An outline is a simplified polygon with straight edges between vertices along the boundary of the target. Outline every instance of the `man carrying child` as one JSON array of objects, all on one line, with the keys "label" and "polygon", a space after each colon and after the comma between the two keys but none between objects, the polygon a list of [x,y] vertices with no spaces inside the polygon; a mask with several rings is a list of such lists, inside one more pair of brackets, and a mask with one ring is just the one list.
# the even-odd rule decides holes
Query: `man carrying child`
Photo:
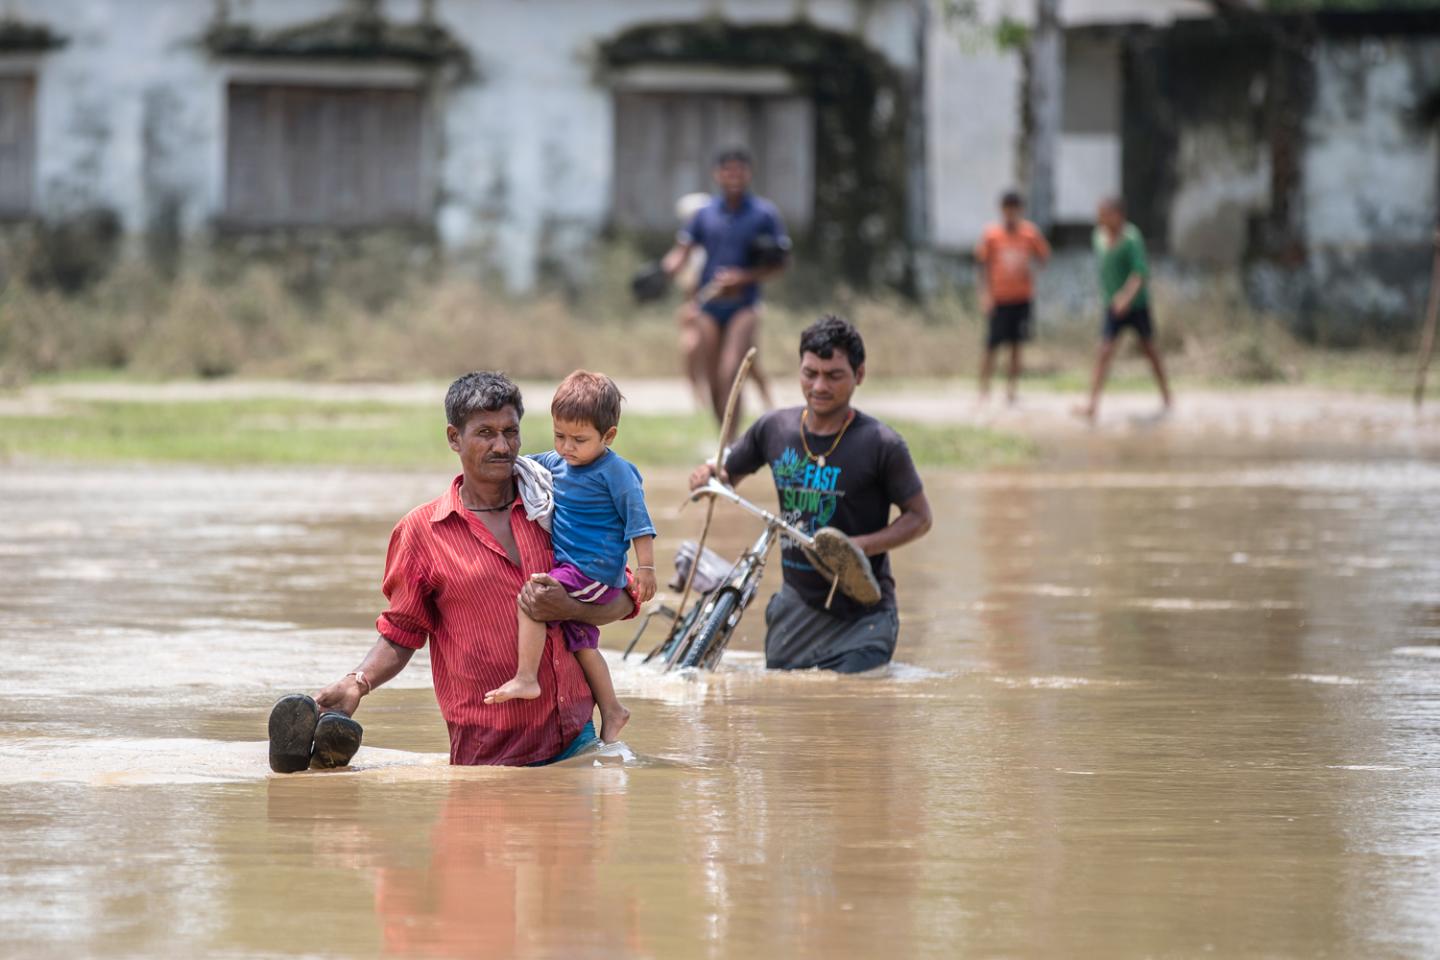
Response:
[{"label": "man carrying child", "polygon": [[[580,662],[568,649],[561,624],[568,621],[597,626],[634,615],[640,598],[635,589],[582,602],[549,573],[557,567],[550,536],[528,512],[516,475],[523,404],[519,389],[501,373],[476,372],[457,379],[446,395],[447,438],[462,470],[439,497],[412,510],[396,525],[390,540],[382,586],[389,605],[377,620],[378,640],[354,670],[309,698],[297,694],[280,699],[270,717],[271,765],[275,770],[300,770],[325,751],[326,730],[356,726],[350,753],[325,760],[330,766],[345,764],[359,743],[358,727],[350,718],[364,697],[402,671],[416,650],[429,643],[435,695],[449,730],[452,764],[530,765],[564,760],[597,741],[592,720],[596,702]],[[531,620],[546,625],[534,679],[539,689],[534,697],[487,704],[484,696],[514,679],[520,630],[515,607]],[[317,720],[342,718],[317,731]]]}]

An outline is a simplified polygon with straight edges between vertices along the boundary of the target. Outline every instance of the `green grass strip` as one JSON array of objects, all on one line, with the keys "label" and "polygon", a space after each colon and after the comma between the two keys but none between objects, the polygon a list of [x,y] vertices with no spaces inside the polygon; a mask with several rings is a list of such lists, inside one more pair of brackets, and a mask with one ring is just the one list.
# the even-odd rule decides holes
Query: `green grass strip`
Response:
[{"label": "green grass strip", "polygon": [[[341,403],[259,398],[234,401],[64,403],[55,414],[0,416],[0,460],[30,459],[81,462],[162,462],[236,466],[287,465],[348,466],[382,468],[430,468],[454,463],[454,455],[446,445],[443,420],[431,408],[366,402]],[[1025,438],[973,426],[894,422],[922,466],[972,468],[1025,462],[1033,456],[1033,447]],[[696,463],[713,451],[714,427],[708,416],[627,414],[614,449],[640,466],[679,467]],[[525,452],[548,449],[548,424],[542,415],[526,418]]]}]

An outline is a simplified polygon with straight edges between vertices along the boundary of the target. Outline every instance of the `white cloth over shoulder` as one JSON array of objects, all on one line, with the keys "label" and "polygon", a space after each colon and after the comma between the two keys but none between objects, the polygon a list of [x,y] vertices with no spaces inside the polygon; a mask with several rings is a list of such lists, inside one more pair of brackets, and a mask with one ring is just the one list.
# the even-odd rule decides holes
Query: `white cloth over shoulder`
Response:
[{"label": "white cloth over shoulder", "polygon": [[538,524],[548,532],[552,530],[552,517],[554,510],[554,487],[552,474],[546,467],[530,457],[521,456],[516,458],[513,471],[524,506],[527,517]]}]

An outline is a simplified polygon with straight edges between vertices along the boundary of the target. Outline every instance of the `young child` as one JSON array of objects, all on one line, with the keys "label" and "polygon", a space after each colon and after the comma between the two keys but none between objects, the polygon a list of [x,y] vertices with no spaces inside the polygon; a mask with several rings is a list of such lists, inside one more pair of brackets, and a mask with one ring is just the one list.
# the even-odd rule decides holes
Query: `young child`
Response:
[{"label": "young child", "polygon": [[[641,475],[633,465],[608,449],[617,433],[622,397],[613,380],[602,374],[576,370],[559,385],[551,405],[555,450],[534,456],[553,476],[554,512],[550,522],[556,567],[548,574],[563,585],[571,597],[586,603],[605,604],[616,598],[626,583],[626,559],[632,542],[636,553],[635,582],[640,604],[652,599],[656,590],[653,548],[655,530],[645,505]],[[604,657],[599,651],[599,629],[592,625],[569,621],[561,624],[567,647],[576,655],[601,713],[601,740],[612,743],[629,718],[629,711],[618,701]],[[535,698],[541,693],[537,677],[547,626],[520,613],[519,618],[518,667],[513,679],[486,694],[485,703]]]},{"label": "young child", "polygon": [[1122,332],[1128,327],[1135,331],[1140,348],[1150,363],[1162,400],[1162,416],[1171,410],[1172,398],[1162,360],[1154,341],[1153,323],[1149,308],[1148,278],[1149,271],[1144,240],[1137,226],[1127,220],[1123,198],[1115,196],[1104,199],[1099,206],[1093,240],[1104,303],[1104,320],[1101,343],[1094,368],[1088,404],[1074,408],[1077,415],[1092,422],[1096,420],[1102,390]]},{"label": "young child", "polygon": [[1034,265],[1044,265],[1052,253],[1040,228],[1023,218],[1024,202],[1021,193],[1011,190],[1001,197],[1001,221],[987,227],[976,250],[976,258],[982,268],[978,272],[982,311],[989,321],[979,380],[980,401],[988,399],[997,351],[1008,344],[1010,349],[1006,400],[1013,406],[1016,402],[1023,344],[1031,338]]}]

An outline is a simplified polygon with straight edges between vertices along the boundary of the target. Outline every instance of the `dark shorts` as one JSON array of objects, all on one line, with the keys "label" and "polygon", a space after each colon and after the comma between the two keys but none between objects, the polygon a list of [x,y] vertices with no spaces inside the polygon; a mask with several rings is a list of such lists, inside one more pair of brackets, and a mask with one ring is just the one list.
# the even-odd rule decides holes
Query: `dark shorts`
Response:
[{"label": "dark shorts", "polygon": [[708,302],[701,307],[701,312],[711,318],[723,330],[737,314],[747,309],[753,309],[757,304],[740,301],[719,301],[713,300]]},{"label": "dark shorts", "polygon": [[765,644],[767,667],[771,669],[806,669],[815,668],[845,673],[857,673],[885,665],[891,660],[898,640],[898,613],[892,608],[883,608],[855,620],[842,619],[826,611],[809,607],[791,587],[784,586],[769,600],[765,614],[767,633]]},{"label": "dark shorts", "polygon": [[[582,602],[603,605],[615,599],[622,593],[621,589],[593,580],[571,564],[563,563],[550,570],[550,575],[560,583],[571,597]],[[599,629],[593,625],[565,620],[561,625],[568,650],[597,649],[599,645]]]},{"label": "dark shorts", "polygon": [[1028,301],[1021,303],[995,305],[990,312],[987,339],[987,348],[992,350],[1004,344],[1012,343],[1017,344],[1028,341],[1031,337],[1031,326],[1032,304]]},{"label": "dark shorts", "polygon": [[1103,339],[1107,342],[1114,341],[1126,327],[1133,329],[1142,341],[1150,341],[1153,336],[1153,325],[1148,306],[1144,307],[1133,307],[1123,316],[1117,316],[1112,309],[1106,308],[1103,330]]}]

